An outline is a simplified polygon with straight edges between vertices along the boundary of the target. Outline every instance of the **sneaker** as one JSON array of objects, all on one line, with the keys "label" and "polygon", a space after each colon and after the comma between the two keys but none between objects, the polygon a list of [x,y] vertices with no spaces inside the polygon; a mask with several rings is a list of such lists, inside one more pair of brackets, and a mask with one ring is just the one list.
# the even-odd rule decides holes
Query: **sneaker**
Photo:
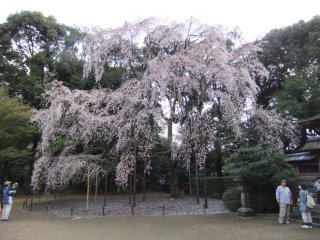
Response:
[{"label": "sneaker", "polygon": [[288,221],[286,221],[286,224],[290,224],[290,222]]},{"label": "sneaker", "polygon": [[310,228],[308,229],[312,229],[313,228],[312,225],[307,226]]},{"label": "sneaker", "polygon": [[310,227],[306,225],[302,225],[301,227],[307,229]]}]

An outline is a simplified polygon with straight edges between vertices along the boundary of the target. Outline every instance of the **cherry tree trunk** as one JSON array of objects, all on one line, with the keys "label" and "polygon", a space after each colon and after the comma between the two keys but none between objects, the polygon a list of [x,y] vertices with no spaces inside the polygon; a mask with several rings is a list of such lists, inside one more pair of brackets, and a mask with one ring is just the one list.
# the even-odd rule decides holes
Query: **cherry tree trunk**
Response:
[{"label": "cherry tree trunk", "polygon": [[[171,197],[176,198],[180,196],[179,185],[178,181],[177,168],[177,163],[173,162],[171,158],[171,150],[170,153],[168,157],[170,170],[170,178],[171,186],[170,184],[171,193]],[[173,134],[173,125],[172,121],[168,121],[168,141],[170,148],[172,148]]]}]

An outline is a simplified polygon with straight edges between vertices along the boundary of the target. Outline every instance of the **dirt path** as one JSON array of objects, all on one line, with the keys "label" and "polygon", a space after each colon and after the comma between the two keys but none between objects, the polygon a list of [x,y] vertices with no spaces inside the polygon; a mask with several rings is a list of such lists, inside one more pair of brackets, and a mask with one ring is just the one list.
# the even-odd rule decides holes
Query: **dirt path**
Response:
[{"label": "dirt path", "polygon": [[21,209],[21,206],[16,204],[11,217],[12,221],[8,222],[0,222],[0,240],[110,240],[123,240],[127,239],[134,240],[172,240],[196,240],[200,239],[221,240],[265,240],[269,239],[294,240],[319,239],[320,233],[320,228],[316,227],[313,229],[301,229],[299,223],[293,223],[289,225],[276,225],[276,216],[261,216],[245,219],[232,214],[199,215],[193,216],[140,216],[118,217],[78,218],[66,218],[44,215],[37,215]]}]

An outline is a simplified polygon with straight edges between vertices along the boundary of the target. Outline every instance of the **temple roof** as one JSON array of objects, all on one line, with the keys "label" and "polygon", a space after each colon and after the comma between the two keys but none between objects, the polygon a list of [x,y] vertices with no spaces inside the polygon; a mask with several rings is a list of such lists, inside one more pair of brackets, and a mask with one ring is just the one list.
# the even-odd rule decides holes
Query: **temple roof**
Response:
[{"label": "temple roof", "polygon": [[308,140],[304,146],[300,149],[298,150],[301,151],[305,151],[316,150],[320,150],[320,144],[319,137],[315,137],[311,140],[308,139]]},{"label": "temple roof", "polygon": [[316,115],[312,117],[305,119],[300,120],[299,123],[299,124],[303,125],[308,128],[311,128],[320,127],[320,114]]},{"label": "temple roof", "polygon": [[316,158],[318,155],[308,151],[306,152],[302,152],[290,154],[286,154],[284,158],[285,161],[287,162],[291,162],[310,161]]}]

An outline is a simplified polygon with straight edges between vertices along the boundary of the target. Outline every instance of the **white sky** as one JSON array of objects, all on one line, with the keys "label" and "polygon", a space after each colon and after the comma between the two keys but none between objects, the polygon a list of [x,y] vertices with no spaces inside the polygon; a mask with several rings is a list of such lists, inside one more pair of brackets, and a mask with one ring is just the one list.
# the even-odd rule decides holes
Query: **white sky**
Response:
[{"label": "white sky", "polygon": [[0,0],[0,23],[5,22],[8,15],[17,12],[24,10],[41,11],[45,16],[52,15],[61,23],[69,25],[84,26],[89,27],[95,25],[103,27],[116,27],[121,25],[126,21],[134,21],[152,16],[160,19],[173,20],[184,22],[192,16],[204,23],[212,25],[220,24],[230,28],[239,26],[246,40],[251,41],[263,36],[272,29],[284,27],[302,20],[309,21],[314,15],[320,15],[320,0],[243,0],[196,0],[192,1],[188,0],[159,0],[157,1],[147,0],[53,0]]}]

